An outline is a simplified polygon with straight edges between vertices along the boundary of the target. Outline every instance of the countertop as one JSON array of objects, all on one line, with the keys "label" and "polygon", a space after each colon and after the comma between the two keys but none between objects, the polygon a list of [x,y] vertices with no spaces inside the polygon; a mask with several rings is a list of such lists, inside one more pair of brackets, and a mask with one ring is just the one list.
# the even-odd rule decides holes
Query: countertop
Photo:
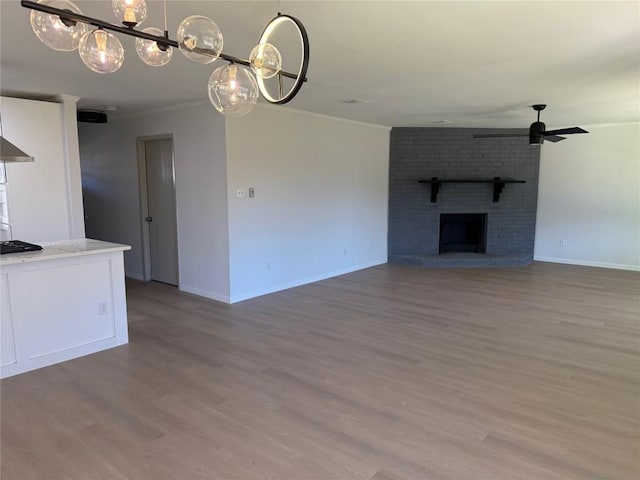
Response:
[{"label": "countertop", "polygon": [[39,243],[44,250],[29,252],[5,254],[0,256],[0,266],[66,258],[130,250],[131,246],[84,238],[84,239],[65,240],[52,242],[43,242]]}]

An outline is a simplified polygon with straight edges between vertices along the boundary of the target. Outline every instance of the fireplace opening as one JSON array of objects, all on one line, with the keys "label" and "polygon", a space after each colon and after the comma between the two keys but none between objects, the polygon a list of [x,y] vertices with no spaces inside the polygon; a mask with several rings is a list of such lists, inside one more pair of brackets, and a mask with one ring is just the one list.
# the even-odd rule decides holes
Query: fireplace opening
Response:
[{"label": "fireplace opening", "polygon": [[440,230],[439,253],[458,252],[486,253],[486,225],[487,213],[482,213],[478,214],[440,214]]}]

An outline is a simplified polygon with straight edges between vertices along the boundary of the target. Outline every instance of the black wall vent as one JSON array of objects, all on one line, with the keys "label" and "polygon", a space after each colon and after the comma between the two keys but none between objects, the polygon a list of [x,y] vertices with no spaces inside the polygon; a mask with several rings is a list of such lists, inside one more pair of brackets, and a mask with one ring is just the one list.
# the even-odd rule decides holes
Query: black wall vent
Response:
[{"label": "black wall vent", "polygon": [[77,121],[87,123],[107,123],[107,114],[104,112],[96,110],[77,110]]}]

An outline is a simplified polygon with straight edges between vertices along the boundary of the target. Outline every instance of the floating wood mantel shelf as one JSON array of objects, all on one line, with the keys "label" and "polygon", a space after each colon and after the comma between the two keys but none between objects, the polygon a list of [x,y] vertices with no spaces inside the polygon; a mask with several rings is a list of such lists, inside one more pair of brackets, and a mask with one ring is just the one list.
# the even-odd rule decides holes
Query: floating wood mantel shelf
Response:
[{"label": "floating wood mantel shelf", "polygon": [[500,196],[506,184],[511,183],[526,183],[526,181],[507,178],[495,177],[491,179],[440,179],[437,177],[433,177],[429,180],[419,180],[419,183],[431,184],[431,195],[430,199],[431,203],[436,203],[438,194],[441,186],[444,183],[484,183],[493,184],[493,203],[499,202]]}]

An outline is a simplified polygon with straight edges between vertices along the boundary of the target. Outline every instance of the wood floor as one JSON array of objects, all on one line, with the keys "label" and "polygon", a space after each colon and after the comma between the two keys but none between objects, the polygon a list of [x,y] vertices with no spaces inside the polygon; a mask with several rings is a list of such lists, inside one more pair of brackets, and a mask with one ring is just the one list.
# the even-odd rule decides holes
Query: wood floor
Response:
[{"label": "wood floor", "polygon": [[249,480],[323,480],[327,479],[396,480],[446,479],[459,480],[637,480],[640,476],[640,274],[632,272],[538,263],[519,269],[419,269],[386,265],[230,306],[182,293],[165,285],[136,282],[127,285],[131,344],[2,381],[2,480],[58,479]]}]

